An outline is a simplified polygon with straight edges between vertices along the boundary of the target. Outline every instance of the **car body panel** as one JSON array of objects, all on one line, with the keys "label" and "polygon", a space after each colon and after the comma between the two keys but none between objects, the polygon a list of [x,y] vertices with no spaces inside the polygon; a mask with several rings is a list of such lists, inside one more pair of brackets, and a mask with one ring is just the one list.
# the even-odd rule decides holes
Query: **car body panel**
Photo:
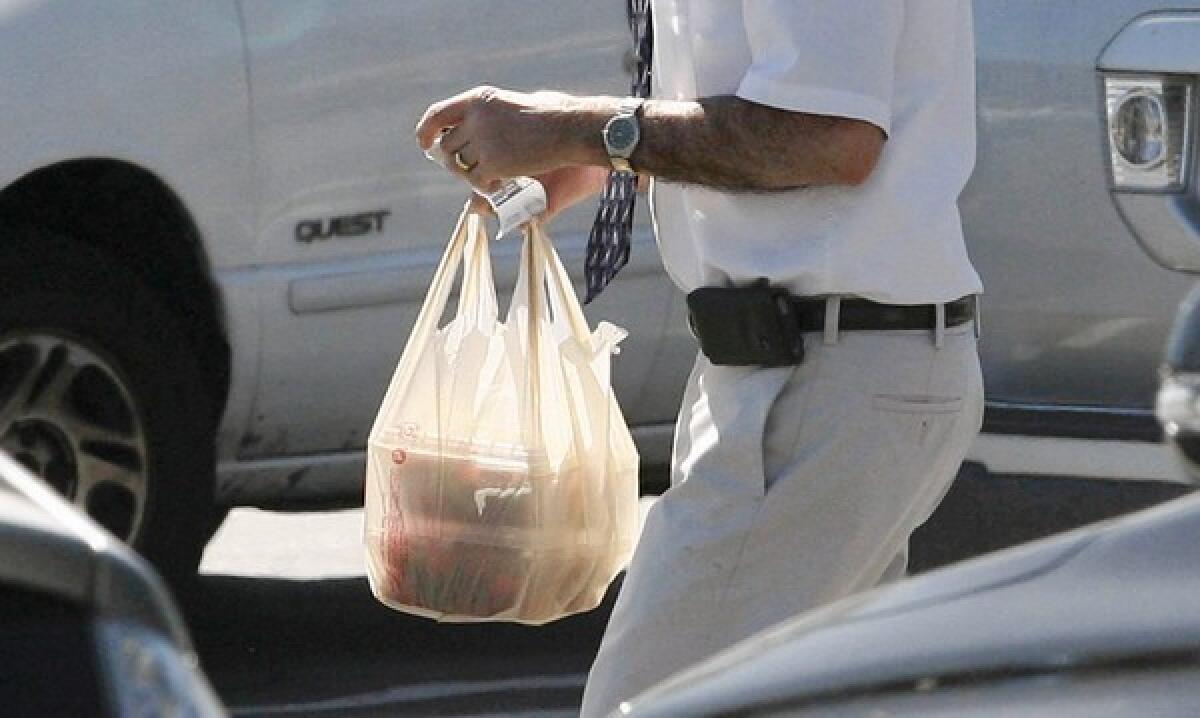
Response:
[{"label": "car body panel", "polygon": [[1200,713],[1200,667],[1182,660],[1179,665],[1164,665],[1158,660],[1149,660],[1135,665],[1123,665],[1076,672],[1055,672],[983,677],[947,685],[926,685],[919,691],[883,690],[862,695],[770,707],[755,713],[755,718],[781,718],[788,716],[811,718],[859,718],[863,716],[887,716],[891,718],[991,718],[995,716],[1039,718],[1050,714],[1058,718],[1092,718],[1117,715],[1190,716]]},{"label": "car body panel", "polygon": [[[1043,405],[1080,405],[1147,410],[1152,407],[1158,360],[1170,326],[1171,312],[1190,286],[1190,281],[1155,264],[1143,251],[1121,218],[1109,193],[1100,87],[1095,66],[1108,43],[1132,20],[1162,5],[1148,0],[1103,1],[975,0],[979,141],[977,168],[961,200],[968,248],[984,282],[982,361],[988,400]],[[1174,3],[1172,7],[1200,7],[1197,3]]]},{"label": "car body panel", "polygon": [[[34,505],[23,495],[5,484],[0,489],[0,581],[55,593],[75,601],[83,601],[91,592],[92,551],[88,543],[81,542],[79,534],[63,525],[62,516],[70,515],[64,512],[56,516]],[[0,454],[0,467],[4,467],[9,458]],[[90,541],[104,543],[103,537],[92,535]]]},{"label": "car body panel", "polygon": [[1065,672],[1142,657],[1191,653],[1200,648],[1200,612],[1194,599],[1200,589],[1200,555],[1192,549],[1200,538],[1200,496],[1193,495],[1120,519],[1005,551],[855,596],[778,625],[673,678],[631,702],[633,716],[681,716],[722,715],[755,706],[861,693],[892,686],[955,681],[973,675]]},{"label": "car body panel", "polygon": [[234,0],[154,3],[96,0],[0,0],[0,97],[4,97],[6,137],[0,160],[0,188],[28,173],[69,159],[108,158],[131,163],[160,178],[183,202],[204,239],[207,263],[213,269],[251,265],[254,261],[251,239],[255,214],[248,84],[244,67],[241,26]]}]

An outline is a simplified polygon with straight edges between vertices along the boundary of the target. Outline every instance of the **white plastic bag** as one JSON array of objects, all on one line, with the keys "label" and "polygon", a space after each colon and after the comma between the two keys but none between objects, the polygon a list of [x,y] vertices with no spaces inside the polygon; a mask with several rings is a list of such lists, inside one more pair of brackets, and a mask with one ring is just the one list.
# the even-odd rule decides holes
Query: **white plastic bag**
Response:
[{"label": "white plastic bag", "polygon": [[[506,320],[499,322],[484,219],[464,209],[429,291],[370,434],[366,480],[365,525],[369,581],[376,597],[391,608],[444,621],[513,621],[535,625],[594,608],[631,554],[638,532],[638,455],[610,386],[610,358],[625,332],[606,322],[590,332],[560,259],[537,223],[526,229],[519,276]],[[444,327],[439,327],[459,264],[464,268],[457,312]]]}]

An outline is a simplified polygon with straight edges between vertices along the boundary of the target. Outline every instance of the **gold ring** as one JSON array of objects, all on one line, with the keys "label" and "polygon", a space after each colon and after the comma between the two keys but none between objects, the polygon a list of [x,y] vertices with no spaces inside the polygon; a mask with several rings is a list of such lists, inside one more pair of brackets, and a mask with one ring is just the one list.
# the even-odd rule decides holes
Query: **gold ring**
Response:
[{"label": "gold ring", "polygon": [[464,172],[471,172],[476,165],[468,164],[463,158],[460,151],[456,151],[453,155],[454,162],[457,167]]}]

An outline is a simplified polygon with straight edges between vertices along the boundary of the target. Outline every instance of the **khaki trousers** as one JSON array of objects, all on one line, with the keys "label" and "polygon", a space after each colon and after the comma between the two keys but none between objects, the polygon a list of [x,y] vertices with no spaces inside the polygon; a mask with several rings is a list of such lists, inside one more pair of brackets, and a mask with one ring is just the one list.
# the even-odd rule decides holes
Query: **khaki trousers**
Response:
[{"label": "khaki trousers", "polygon": [[949,487],[982,421],[983,394],[974,327],[969,323],[935,336],[933,331],[851,331],[825,336],[810,334],[803,365],[771,369],[713,366],[701,355],[692,371],[676,428],[671,487],[652,507],[587,683],[582,710],[584,717],[607,716],[625,701],[675,673],[781,620],[905,574],[909,535],[929,517]]}]

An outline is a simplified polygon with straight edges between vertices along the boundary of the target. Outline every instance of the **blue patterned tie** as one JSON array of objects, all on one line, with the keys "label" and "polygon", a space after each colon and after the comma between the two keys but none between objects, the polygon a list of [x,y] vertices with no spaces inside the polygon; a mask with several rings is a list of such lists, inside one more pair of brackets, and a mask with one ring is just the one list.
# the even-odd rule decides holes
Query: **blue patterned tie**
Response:
[{"label": "blue patterned tie", "polygon": [[[589,238],[585,263],[587,289],[585,304],[590,303],[608,284],[628,261],[637,188],[637,174],[614,171],[609,175]],[[632,96],[645,98],[650,94],[653,41],[650,0],[629,0],[628,15],[636,56],[631,91]]]}]

